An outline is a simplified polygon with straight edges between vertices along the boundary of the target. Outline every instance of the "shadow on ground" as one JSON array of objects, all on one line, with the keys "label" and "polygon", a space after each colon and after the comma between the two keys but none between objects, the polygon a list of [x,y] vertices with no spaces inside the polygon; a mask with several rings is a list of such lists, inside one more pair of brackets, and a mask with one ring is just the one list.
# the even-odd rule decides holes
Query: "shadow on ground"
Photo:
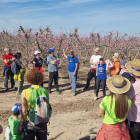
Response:
[{"label": "shadow on ground", "polygon": [[61,133],[56,136],[56,137],[49,139],[50,140],[57,140],[58,137],[64,133],[65,132],[61,132]]}]

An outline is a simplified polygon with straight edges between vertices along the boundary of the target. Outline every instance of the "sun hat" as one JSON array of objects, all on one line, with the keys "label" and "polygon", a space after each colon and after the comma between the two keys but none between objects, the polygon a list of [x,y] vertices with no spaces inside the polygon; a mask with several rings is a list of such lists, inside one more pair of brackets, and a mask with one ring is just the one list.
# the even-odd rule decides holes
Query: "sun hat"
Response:
[{"label": "sun hat", "polygon": [[127,62],[120,62],[120,65],[124,66],[124,68]]},{"label": "sun hat", "polygon": [[74,53],[74,51],[71,51],[70,54],[73,55]]},{"label": "sun hat", "polygon": [[126,65],[125,65],[129,72],[137,76],[140,76],[140,59],[134,59],[134,60],[126,63]]},{"label": "sun hat", "polygon": [[100,50],[98,47],[92,50],[96,51],[94,52],[99,52]]},{"label": "sun hat", "polygon": [[20,114],[21,108],[21,103],[17,103],[13,105],[15,106],[12,107],[12,112],[16,115]]},{"label": "sun hat", "polygon": [[37,50],[34,52],[34,55],[40,54],[42,52]]},{"label": "sun hat", "polygon": [[107,82],[107,86],[111,92],[118,94],[122,94],[127,92],[130,88],[131,84],[129,80],[125,78],[120,75],[115,75],[115,76],[108,79]]},{"label": "sun hat", "polygon": [[54,52],[56,50],[51,48],[48,50],[48,53]]}]

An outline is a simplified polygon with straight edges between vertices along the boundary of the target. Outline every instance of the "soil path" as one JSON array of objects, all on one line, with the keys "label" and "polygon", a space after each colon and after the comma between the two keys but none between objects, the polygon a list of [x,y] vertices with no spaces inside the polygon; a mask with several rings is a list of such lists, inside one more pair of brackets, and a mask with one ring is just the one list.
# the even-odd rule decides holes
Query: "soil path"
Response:
[{"label": "soil path", "polygon": [[[102,99],[102,97],[102,93],[100,89],[99,97],[101,97],[101,98],[96,101],[93,100],[95,95],[93,91],[93,88],[94,80],[91,81],[91,85],[88,91],[84,92],[81,90],[85,87],[86,79],[78,80],[77,83],[77,90],[78,94],[77,96],[73,96],[71,92],[71,88],[70,83],[68,78],[63,79],[61,77],[59,80],[59,84],[61,92],[60,96],[55,91],[55,90],[54,86],[52,91],[53,91],[50,95],[50,102],[52,106],[53,110],[52,116],[51,118],[50,125],[48,125],[48,132],[50,132],[50,135],[48,136],[48,140],[94,140],[96,139],[96,135],[101,125],[102,125],[103,119],[98,117],[97,114],[99,108],[98,106]],[[8,92],[4,92],[2,91],[3,87],[4,77],[2,77],[3,69],[3,64],[1,60],[0,61],[0,70],[1,68],[0,75],[0,124],[4,127],[4,132],[0,135],[0,139],[4,137],[5,133],[5,129],[8,125],[8,119],[12,113],[10,110],[15,103],[21,102],[20,96],[16,96],[16,91],[10,90]],[[43,69],[45,70],[44,75],[45,73],[45,82],[44,86],[47,87],[48,85],[48,77],[47,66]],[[24,89],[25,89],[31,86],[25,81],[24,85]],[[18,84],[18,82],[16,82],[16,87]]]}]

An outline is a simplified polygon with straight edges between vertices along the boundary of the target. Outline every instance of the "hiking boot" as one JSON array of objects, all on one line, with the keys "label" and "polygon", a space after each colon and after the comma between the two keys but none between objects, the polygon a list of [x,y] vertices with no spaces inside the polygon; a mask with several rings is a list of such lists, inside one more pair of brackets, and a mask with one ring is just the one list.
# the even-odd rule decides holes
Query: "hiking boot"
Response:
[{"label": "hiking boot", "polygon": [[56,92],[60,94],[61,93],[59,89],[56,89]]},{"label": "hiking boot", "polygon": [[18,88],[14,86],[11,86],[11,90],[12,89],[16,90]]}]

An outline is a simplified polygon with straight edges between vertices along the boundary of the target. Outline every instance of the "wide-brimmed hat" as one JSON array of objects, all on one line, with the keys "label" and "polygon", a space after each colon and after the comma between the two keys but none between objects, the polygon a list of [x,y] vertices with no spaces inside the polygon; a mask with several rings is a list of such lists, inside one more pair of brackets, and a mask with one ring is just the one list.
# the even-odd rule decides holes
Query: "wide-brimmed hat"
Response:
[{"label": "wide-brimmed hat", "polygon": [[42,52],[37,50],[34,52],[34,55],[40,54]]},{"label": "wide-brimmed hat", "polygon": [[100,50],[98,47],[92,50],[96,51],[94,52],[99,52]]},{"label": "wide-brimmed hat", "polygon": [[125,65],[128,70],[128,71],[137,76],[140,76],[140,59],[134,59],[134,60],[126,63],[126,65]]},{"label": "wide-brimmed hat", "polygon": [[131,84],[129,80],[125,78],[120,75],[115,75],[115,76],[108,79],[107,82],[107,86],[111,92],[118,94],[122,94],[127,92],[130,88]]}]

